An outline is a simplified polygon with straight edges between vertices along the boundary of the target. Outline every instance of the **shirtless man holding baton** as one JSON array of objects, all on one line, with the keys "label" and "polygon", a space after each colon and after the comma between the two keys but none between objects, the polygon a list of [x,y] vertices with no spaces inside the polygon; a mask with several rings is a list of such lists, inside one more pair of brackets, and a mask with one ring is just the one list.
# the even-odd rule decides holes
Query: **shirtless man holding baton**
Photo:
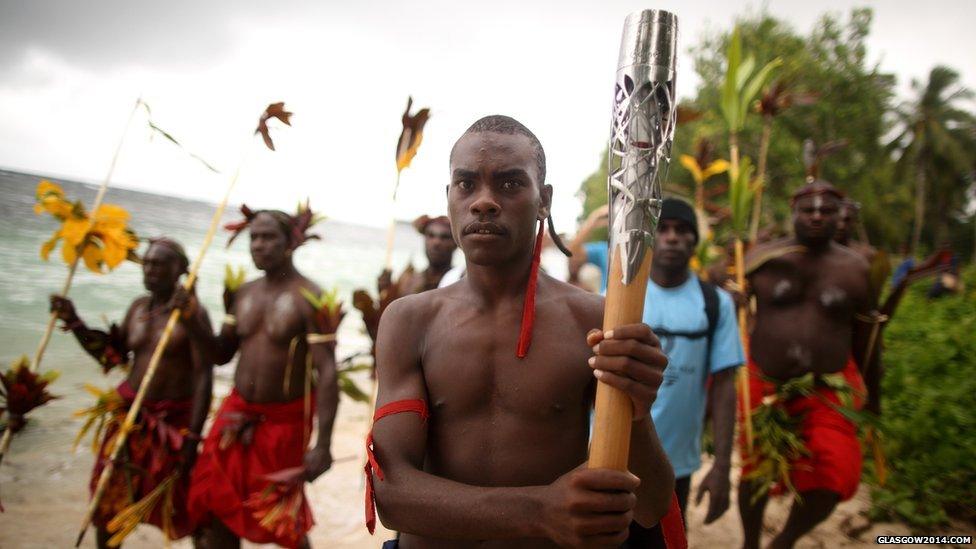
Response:
[{"label": "shirtless man holding baton", "polygon": [[[455,285],[396,300],[382,317],[377,346],[379,397],[367,475],[367,519],[370,523],[372,491],[384,525],[400,532],[402,547],[456,547],[460,539],[484,547],[620,546],[626,539],[631,521],[652,527],[666,512],[673,493],[673,475],[649,416],[667,361],[650,327],[638,323],[602,333],[603,299],[538,273],[538,242],[551,205],[552,187],[545,184],[545,156],[539,141],[524,125],[508,117],[494,115],[475,122],[456,143],[451,155],[448,199],[452,230],[465,255],[468,275]],[[590,417],[596,378],[624,390],[633,400],[634,420],[629,473],[581,467],[586,459]]]}]

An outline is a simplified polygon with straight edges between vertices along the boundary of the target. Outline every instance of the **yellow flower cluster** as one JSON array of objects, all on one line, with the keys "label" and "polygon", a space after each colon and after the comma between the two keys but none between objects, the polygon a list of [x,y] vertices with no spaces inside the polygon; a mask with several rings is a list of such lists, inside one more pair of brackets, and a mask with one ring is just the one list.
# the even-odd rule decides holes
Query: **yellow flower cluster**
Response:
[{"label": "yellow flower cluster", "polygon": [[47,212],[60,221],[61,226],[48,241],[41,245],[40,256],[45,260],[62,239],[62,257],[66,264],[73,264],[80,257],[92,272],[102,273],[112,270],[127,258],[134,257],[134,251],[138,244],[138,237],[126,226],[130,215],[125,209],[117,205],[103,204],[97,209],[93,217],[89,217],[80,202],[72,202],[67,199],[61,186],[46,180],[39,182],[36,192],[35,213],[39,215]]}]

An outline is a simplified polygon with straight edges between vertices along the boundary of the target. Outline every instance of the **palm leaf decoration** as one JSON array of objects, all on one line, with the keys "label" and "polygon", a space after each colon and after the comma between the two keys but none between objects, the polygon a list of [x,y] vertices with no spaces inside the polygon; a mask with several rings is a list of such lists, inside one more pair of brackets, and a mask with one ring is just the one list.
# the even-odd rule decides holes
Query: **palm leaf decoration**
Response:
[{"label": "palm leaf decoration", "polygon": [[[816,398],[828,405],[856,425],[872,424],[872,420],[865,414],[855,409],[854,402],[856,395],[842,373],[815,376],[812,372],[777,385],[774,393],[764,397],[760,405],[751,412],[754,436],[754,452],[750,457],[755,467],[744,477],[757,485],[753,498],[753,503],[765,496],[777,485],[783,486],[799,501],[800,497],[790,479],[790,471],[796,466],[795,461],[810,454],[802,438],[801,429],[804,416],[791,416],[784,405],[795,398]],[[840,404],[829,401],[818,388],[827,388],[837,396]]]},{"label": "palm leaf decoration", "polygon": [[396,299],[403,296],[412,285],[415,275],[415,271],[412,265],[408,265],[397,279],[393,282],[387,288],[380,292],[378,298],[374,299],[366,290],[362,289],[355,290],[353,294],[353,306],[362,313],[363,320],[368,334],[373,343],[373,355],[375,361],[375,346],[380,318],[387,307]]},{"label": "palm leaf decoration", "polygon": [[239,266],[235,268],[228,263],[225,267],[224,286],[225,290],[232,293],[237,291],[244,282],[245,280],[245,271],[243,267]]},{"label": "palm leaf decoration", "polygon": [[173,527],[171,520],[174,505],[173,500],[174,485],[179,476],[179,472],[174,472],[141,499],[127,506],[113,517],[106,526],[107,531],[113,534],[106,544],[110,547],[119,547],[127,536],[132,533],[139,524],[148,520],[153,511],[160,502],[164,507],[162,514],[163,519],[163,532],[167,539],[175,539]]},{"label": "palm leaf decoration", "polygon": [[30,361],[26,356],[22,356],[11,364],[10,368],[0,376],[0,413],[6,412],[8,417],[8,428],[13,432],[18,432],[26,423],[25,416],[33,410],[58,397],[50,394],[46,387],[60,375],[57,371],[50,371],[40,374],[31,371]]},{"label": "palm leaf decoration", "polygon": [[[110,425],[121,425],[127,410],[127,406],[124,400],[115,389],[102,390],[90,384],[85,384],[84,389],[96,398],[95,404],[87,408],[78,410],[74,413],[75,417],[84,418],[84,423],[73,441],[72,450],[76,449],[85,436],[94,429],[92,439],[91,448],[93,453],[97,454],[102,435]],[[110,441],[106,441],[106,445],[110,446]]]},{"label": "palm leaf decoration", "polygon": [[757,189],[757,183],[752,181],[753,167],[751,161],[748,157],[743,157],[737,172],[729,171],[729,202],[731,213],[731,222],[733,231],[737,238],[743,238],[748,229],[749,219],[753,196]]},{"label": "palm leaf decoration", "polygon": [[[321,334],[337,334],[338,327],[345,315],[342,302],[338,296],[338,289],[334,287],[329,290],[324,290],[318,295],[305,288],[301,288],[301,293],[310,304],[316,312],[316,322]],[[347,360],[337,366],[337,381],[340,392],[357,402],[368,402],[369,398],[364,391],[360,389],[352,378],[351,374],[371,368],[368,364],[352,365],[351,361]]]},{"label": "palm leaf decoration", "polygon": [[749,55],[743,60],[741,35],[738,27],[736,27],[731,38],[727,54],[727,70],[721,94],[720,107],[727,126],[730,133],[736,134],[743,129],[749,108],[760,91],[772,76],[774,70],[782,64],[782,60],[778,56],[757,70],[755,56]]}]

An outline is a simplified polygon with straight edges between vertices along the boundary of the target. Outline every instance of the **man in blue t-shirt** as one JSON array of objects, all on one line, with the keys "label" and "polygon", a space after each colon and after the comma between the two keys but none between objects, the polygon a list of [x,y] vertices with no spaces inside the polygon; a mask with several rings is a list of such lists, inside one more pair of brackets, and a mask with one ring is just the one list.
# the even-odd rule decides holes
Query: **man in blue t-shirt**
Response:
[{"label": "man in blue t-shirt", "polygon": [[[674,469],[677,493],[683,515],[687,505],[691,476],[701,465],[701,441],[707,399],[711,404],[715,459],[711,469],[698,488],[697,502],[707,491],[710,495],[706,524],[716,520],[729,508],[730,465],[736,409],[734,381],[735,371],[744,361],[732,299],[726,292],[699,280],[688,268],[699,238],[695,212],[687,202],[673,198],[664,199],[653,253],[651,275],[645,299],[643,319],[660,338],[662,347],[670,360],[651,412],[655,427]],[[606,242],[580,244],[586,235],[580,233],[574,242],[575,252],[600,268],[604,274],[602,288],[605,293],[608,256]],[[580,232],[591,230],[605,222],[605,214],[600,211],[587,220]],[[707,382],[709,375],[713,377],[710,387]]]}]

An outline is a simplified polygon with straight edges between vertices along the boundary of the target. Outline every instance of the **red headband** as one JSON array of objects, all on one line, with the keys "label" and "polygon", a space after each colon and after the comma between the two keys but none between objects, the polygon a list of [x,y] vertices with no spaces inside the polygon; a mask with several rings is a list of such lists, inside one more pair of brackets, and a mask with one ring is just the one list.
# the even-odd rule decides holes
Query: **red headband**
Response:
[{"label": "red headband", "polygon": [[445,216],[429,217],[431,216],[423,215],[413,221],[413,227],[422,235],[431,224],[438,223],[445,225],[449,230],[451,227],[450,220]]},{"label": "red headband", "polygon": [[294,250],[309,240],[319,239],[319,235],[307,234],[308,230],[320,220],[312,211],[307,200],[304,204],[299,204],[296,214],[292,215],[276,210],[252,210],[245,204],[241,204],[240,211],[245,216],[243,220],[226,224],[224,228],[232,233],[227,244],[228,248],[239,234],[249,227],[258,214],[267,213],[276,219],[282,227],[290,242],[289,249]]}]

